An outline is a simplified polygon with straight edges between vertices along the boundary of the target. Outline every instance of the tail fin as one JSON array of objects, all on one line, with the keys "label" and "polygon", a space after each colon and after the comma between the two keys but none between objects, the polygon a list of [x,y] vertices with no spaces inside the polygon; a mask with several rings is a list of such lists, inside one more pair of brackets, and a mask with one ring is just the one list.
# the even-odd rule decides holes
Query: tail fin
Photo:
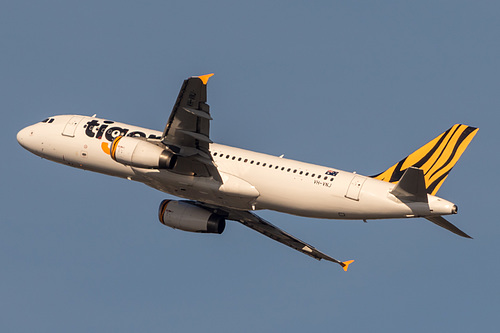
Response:
[{"label": "tail fin", "polygon": [[435,195],[453,167],[467,147],[470,142],[477,132],[478,128],[473,127],[461,124],[456,124],[446,131],[402,160],[385,171],[372,177],[381,180],[393,183],[398,182],[406,170],[410,167],[414,167],[422,169],[424,173],[427,193]]}]

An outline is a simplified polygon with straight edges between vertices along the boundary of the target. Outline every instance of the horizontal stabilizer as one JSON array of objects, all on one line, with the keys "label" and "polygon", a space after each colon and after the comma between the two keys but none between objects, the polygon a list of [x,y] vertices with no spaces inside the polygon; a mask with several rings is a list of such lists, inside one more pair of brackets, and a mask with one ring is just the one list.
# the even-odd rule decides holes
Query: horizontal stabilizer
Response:
[{"label": "horizontal stabilizer", "polygon": [[391,192],[395,196],[401,199],[406,200],[417,202],[428,202],[426,189],[425,182],[424,173],[421,169],[413,167],[409,167],[405,172],[398,183]]},{"label": "horizontal stabilizer", "polygon": [[472,237],[471,237],[462,231],[454,225],[441,216],[433,216],[429,217],[426,217],[426,219],[441,227],[446,229],[458,235],[467,238],[471,238],[472,240]]}]

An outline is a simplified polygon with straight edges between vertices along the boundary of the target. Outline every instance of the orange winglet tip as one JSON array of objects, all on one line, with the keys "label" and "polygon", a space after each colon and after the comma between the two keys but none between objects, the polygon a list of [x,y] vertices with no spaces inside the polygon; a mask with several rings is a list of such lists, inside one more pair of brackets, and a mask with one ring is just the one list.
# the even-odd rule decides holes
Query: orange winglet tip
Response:
[{"label": "orange winglet tip", "polygon": [[341,264],[345,272],[346,271],[347,271],[349,265],[354,262],[354,260],[350,260],[348,261],[342,262]]},{"label": "orange winglet tip", "polygon": [[210,73],[212,74],[201,75],[203,76],[198,76],[198,79],[199,77],[202,81],[204,85],[206,85],[208,81],[208,79],[214,75],[214,73]]}]

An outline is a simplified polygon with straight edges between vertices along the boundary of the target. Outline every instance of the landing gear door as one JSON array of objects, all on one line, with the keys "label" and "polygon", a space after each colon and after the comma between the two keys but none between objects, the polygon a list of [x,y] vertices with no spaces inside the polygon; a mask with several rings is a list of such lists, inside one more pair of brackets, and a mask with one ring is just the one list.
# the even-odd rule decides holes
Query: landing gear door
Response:
[{"label": "landing gear door", "polygon": [[361,176],[354,176],[350,183],[345,196],[346,197],[350,199],[358,201],[359,199],[359,195],[362,187],[366,179],[365,177]]},{"label": "landing gear door", "polygon": [[74,137],[76,129],[79,123],[82,121],[83,117],[75,116],[70,119],[66,125],[62,133],[63,136]]}]

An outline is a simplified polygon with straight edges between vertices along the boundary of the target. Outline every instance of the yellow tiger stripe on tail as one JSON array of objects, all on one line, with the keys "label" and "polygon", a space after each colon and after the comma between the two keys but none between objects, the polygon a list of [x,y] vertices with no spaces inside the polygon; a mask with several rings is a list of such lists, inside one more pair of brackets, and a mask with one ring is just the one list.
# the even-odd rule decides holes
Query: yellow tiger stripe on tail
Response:
[{"label": "yellow tiger stripe on tail", "polygon": [[427,192],[429,194],[435,195],[453,167],[459,159],[477,132],[478,128],[461,124],[456,124],[440,135],[385,171],[372,177],[381,180],[393,183],[397,183],[408,168],[413,167],[423,169]]}]

